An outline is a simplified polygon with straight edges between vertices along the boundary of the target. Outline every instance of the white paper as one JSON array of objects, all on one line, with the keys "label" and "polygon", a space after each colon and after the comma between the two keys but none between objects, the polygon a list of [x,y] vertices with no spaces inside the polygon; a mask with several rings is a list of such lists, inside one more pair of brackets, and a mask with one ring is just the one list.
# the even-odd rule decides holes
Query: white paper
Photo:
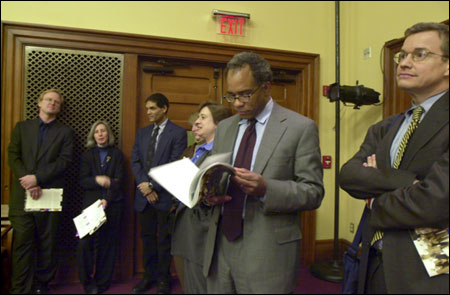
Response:
[{"label": "white paper", "polygon": [[88,234],[92,234],[106,222],[106,216],[100,200],[97,201],[82,211],[82,213],[73,219],[76,227],[79,238],[81,239]]},{"label": "white paper", "polygon": [[448,229],[418,228],[410,232],[415,246],[426,269],[429,276],[432,277],[443,274],[449,274],[449,233]]},{"label": "white paper", "polygon": [[42,189],[42,195],[38,200],[34,200],[31,196],[30,192],[26,191],[25,211],[62,211],[62,207],[61,204],[63,196],[63,189]]},{"label": "white paper", "polygon": [[190,186],[192,181],[199,170],[199,169],[191,160],[187,158],[183,158],[183,159],[153,168],[149,171],[149,176],[157,182],[178,199],[187,206],[191,208],[195,205],[191,199],[189,194],[190,190]]},{"label": "white paper", "polygon": [[190,208],[192,208],[198,203],[201,187],[201,179],[207,170],[215,166],[227,166],[232,171],[233,169],[231,165],[227,164],[231,156],[231,153],[227,153],[223,154],[219,154],[207,157],[200,167],[199,169],[190,159],[186,158],[153,168],[149,171],[149,176],[157,182],[184,204]]}]

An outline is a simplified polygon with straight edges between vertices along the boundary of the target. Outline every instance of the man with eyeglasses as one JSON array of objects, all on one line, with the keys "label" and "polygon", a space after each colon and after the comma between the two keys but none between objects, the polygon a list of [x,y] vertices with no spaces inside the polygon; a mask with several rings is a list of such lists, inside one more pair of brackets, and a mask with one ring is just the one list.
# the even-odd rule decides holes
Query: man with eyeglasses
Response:
[{"label": "man with eyeglasses", "polygon": [[449,293],[448,254],[446,259],[447,271],[442,274],[430,277],[413,242],[415,229],[421,228],[446,229],[448,237],[449,211],[449,74],[449,31],[447,25],[436,23],[419,23],[406,30],[404,43],[401,50],[394,58],[397,65],[396,75],[398,86],[411,96],[411,107],[405,113],[387,118],[371,127],[360,149],[355,156],[343,166],[340,176],[340,186],[353,197],[366,200],[368,217],[364,226],[358,293]]},{"label": "man with eyeglasses", "polygon": [[10,293],[27,293],[31,292],[37,294],[45,293],[49,282],[55,277],[57,267],[56,254],[57,232],[60,212],[28,212],[24,211],[25,195],[28,190],[33,199],[39,199],[42,194],[42,189],[57,188],[64,188],[64,174],[72,160],[73,146],[73,131],[57,120],[57,116],[60,112],[63,102],[63,97],[57,89],[49,89],[41,93],[37,102],[39,109],[39,116],[35,119],[18,122],[13,130],[8,148],[8,162],[14,176],[12,183],[9,204],[9,217],[14,233],[12,256],[12,279]]},{"label": "man with eyeglasses", "polygon": [[226,71],[227,83],[227,94],[225,98],[232,104],[237,114],[220,122],[217,128],[212,154],[232,152],[232,163],[236,170],[230,181],[226,196],[211,196],[205,201],[211,206],[212,216],[205,248],[204,273],[207,278],[207,293],[241,293],[245,294],[278,293],[291,293],[297,285],[301,235],[301,211],[319,208],[324,195],[322,166],[317,127],[313,121],[278,105],[270,96],[272,73],[268,62],[257,54],[244,52],[234,56],[227,65]]}]

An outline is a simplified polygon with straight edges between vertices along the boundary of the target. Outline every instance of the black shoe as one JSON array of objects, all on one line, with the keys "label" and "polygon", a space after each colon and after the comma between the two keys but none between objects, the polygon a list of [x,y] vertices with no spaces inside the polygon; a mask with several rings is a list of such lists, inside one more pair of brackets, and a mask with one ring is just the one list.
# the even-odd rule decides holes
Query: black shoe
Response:
[{"label": "black shoe", "polygon": [[98,294],[99,292],[98,293],[98,289],[95,285],[94,287],[86,287],[85,290],[85,294]]},{"label": "black shoe", "polygon": [[153,285],[156,282],[154,281],[143,278],[132,290],[132,293],[135,294],[139,294],[147,292]]},{"label": "black shoe", "polygon": [[171,286],[170,282],[163,281],[159,281],[161,282],[158,282],[157,290],[157,294],[171,294]]},{"label": "black shoe", "polygon": [[46,294],[48,293],[48,289],[44,286],[40,286],[36,287],[33,287],[30,293],[33,294]]}]

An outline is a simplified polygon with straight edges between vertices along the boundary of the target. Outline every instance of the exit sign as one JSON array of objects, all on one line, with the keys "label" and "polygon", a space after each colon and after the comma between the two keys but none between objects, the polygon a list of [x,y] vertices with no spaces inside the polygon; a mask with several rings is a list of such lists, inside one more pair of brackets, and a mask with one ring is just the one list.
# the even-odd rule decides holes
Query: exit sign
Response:
[{"label": "exit sign", "polygon": [[246,30],[246,18],[227,15],[217,15],[217,32],[218,34],[234,36],[245,36]]}]

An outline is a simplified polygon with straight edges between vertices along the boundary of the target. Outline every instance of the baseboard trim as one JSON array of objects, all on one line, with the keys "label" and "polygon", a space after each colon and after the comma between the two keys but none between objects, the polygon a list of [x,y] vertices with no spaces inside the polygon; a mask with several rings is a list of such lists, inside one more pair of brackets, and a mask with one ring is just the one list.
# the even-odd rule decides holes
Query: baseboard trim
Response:
[{"label": "baseboard trim", "polygon": [[[315,245],[315,256],[314,261],[321,261],[334,259],[334,242],[333,238],[328,240],[316,240]],[[339,239],[338,242],[338,247],[339,259],[342,259],[343,255],[347,248],[351,246],[351,242],[348,241],[344,239]]]}]

